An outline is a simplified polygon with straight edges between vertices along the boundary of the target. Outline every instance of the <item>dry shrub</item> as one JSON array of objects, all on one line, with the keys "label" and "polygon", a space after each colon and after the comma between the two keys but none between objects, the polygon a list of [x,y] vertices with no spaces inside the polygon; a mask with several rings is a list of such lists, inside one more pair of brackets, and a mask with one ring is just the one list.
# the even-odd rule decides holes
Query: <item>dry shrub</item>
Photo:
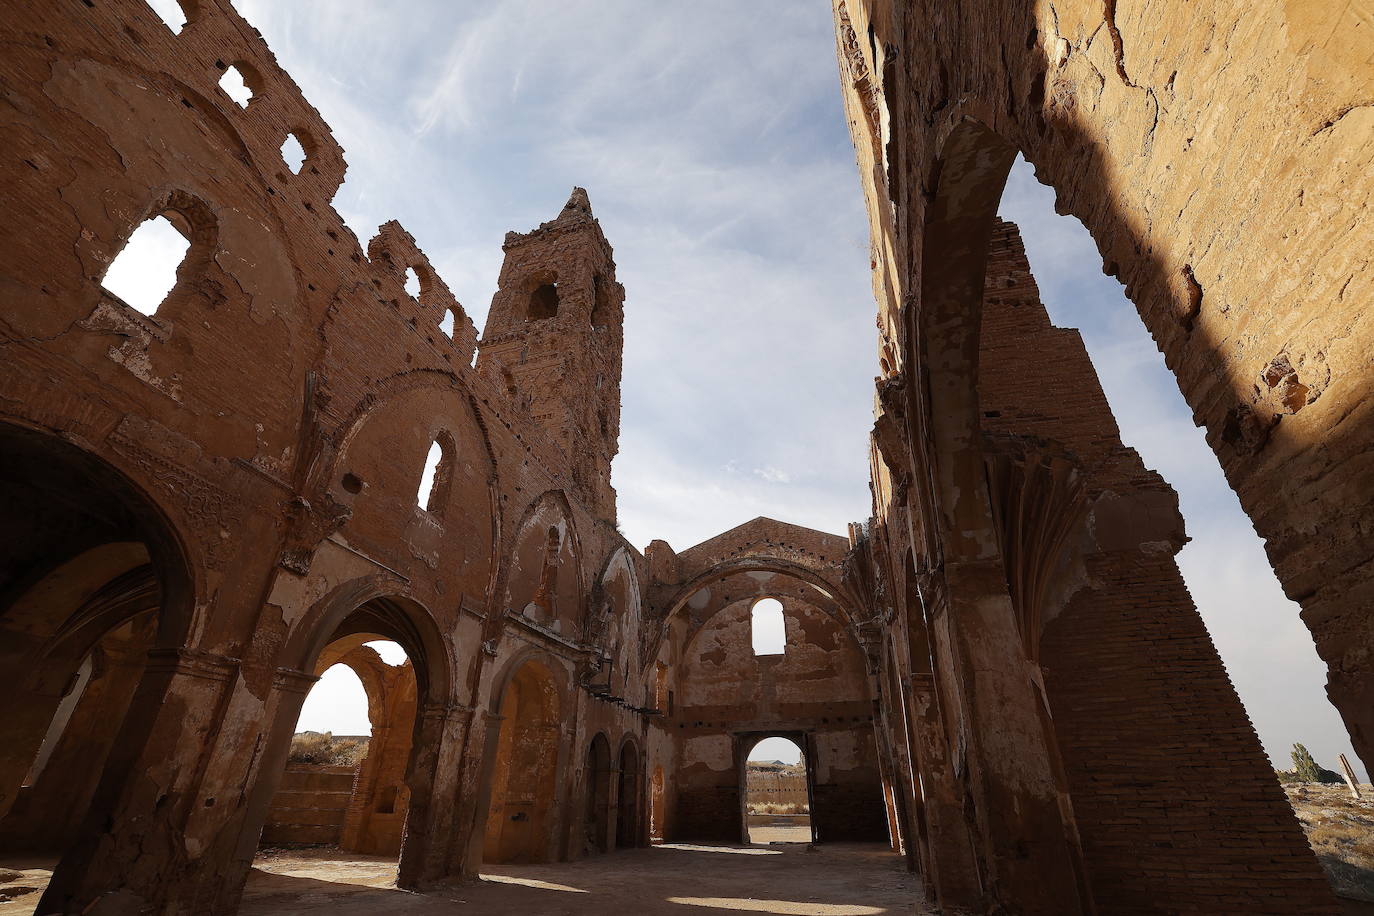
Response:
[{"label": "dry shrub", "polygon": [[795,815],[807,813],[806,807],[795,803],[773,803],[752,803],[748,805],[748,813],[758,815]]},{"label": "dry shrub", "polygon": [[288,762],[321,765],[355,766],[359,764],[365,755],[368,743],[366,738],[336,738],[329,732],[322,733],[310,731],[306,731],[293,736]]}]

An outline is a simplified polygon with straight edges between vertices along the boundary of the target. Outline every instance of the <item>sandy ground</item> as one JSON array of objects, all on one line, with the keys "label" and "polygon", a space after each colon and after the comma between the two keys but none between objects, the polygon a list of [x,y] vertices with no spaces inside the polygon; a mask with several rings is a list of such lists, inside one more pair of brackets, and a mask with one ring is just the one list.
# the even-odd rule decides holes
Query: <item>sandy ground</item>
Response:
[{"label": "sandy ground", "polygon": [[[616,852],[571,863],[522,866],[488,866],[479,882],[416,894],[395,888],[395,859],[360,855],[329,848],[263,850],[251,871],[240,913],[244,916],[421,916],[462,913],[485,916],[633,916],[762,913],[813,916],[878,916],[882,914],[925,916],[933,912],[915,904],[922,898],[921,883],[885,845],[829,844],[808,851],[806,842],[794,843],[797,828],[763,828],[773,846],[700,846],[673,844]],[[0,859],[0,916],[31,916],[51,872],[51,860]]]},{"label": "sandy ground", "polygon": [[871,916],[931,912],[911,907],[921,896],[920,883],[885,846],[830,844],[808,853],[805,845],[765,846],[698,846],[671,844],[644,849],[620,851],[571,863],[487,867],[480,882],[415,895],[392,888],[394,862],[382,858],[353,856],[333,850],[280,851],[261,857],[250,878],[241,913],[245,916],[412,914],[464,913],[498,916],[639,916],[643,914],[805,914],[809,916]]},{"label": "sandy ground", "polygon": [[810,826],[783,827],[757,826],[749,828],[750,839],[752,843],[760,844],[807,843],[811,842],[811,830]]}]

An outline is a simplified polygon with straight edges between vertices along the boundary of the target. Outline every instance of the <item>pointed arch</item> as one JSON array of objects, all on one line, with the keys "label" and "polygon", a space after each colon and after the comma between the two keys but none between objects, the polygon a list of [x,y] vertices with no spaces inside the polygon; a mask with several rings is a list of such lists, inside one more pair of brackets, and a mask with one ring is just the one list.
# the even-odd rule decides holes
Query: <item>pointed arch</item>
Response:
[{"label": "pointed arch", "polygon": [[512,612],[542,626],[553,628],[566,635],[571,635],[585,626],[586,591],[581,563],[581,545],[570,503],[562,490],[549,490],[533,500],[524,513],[508,551],[504,606]]}]

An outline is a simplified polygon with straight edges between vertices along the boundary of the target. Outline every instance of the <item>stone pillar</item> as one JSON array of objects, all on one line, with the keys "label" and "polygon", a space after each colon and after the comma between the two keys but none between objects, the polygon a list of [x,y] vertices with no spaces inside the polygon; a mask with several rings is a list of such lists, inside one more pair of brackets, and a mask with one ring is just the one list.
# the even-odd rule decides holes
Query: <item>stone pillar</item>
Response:
[{"label": "stone pillar", "polygon": [[[380,767],[387,753],[392,730],[390,723],[373,722],[371,726],[371,732],[366,754],[356,775],[340,838],[340,848],[348,851],[368,852],[366,837],[369,816],[374,804]],[[404,723],[409,727],[414,723]]]},{"label": "stone pillar", "polygon": [[463,763],[474,710],[468,706],[427,703],[416,710],[419,722],[406,779],[410,792],[410,800],[397,880],[398,886],[416,888],[463,875],[462,863],[455,861],[454,851],[469,847],[471,824],[459,810],[459,799],[464,781]]},{"label": "stone pillar", "polygon": [[945,564],[945,622],[933,625],[942,691],[955,691],[962,713],[955,719],[963,754],[955,760],[956,776],[967,776],[976,807],[975,815],[986,871],[985,891],[996,901],[1029,913],[1053,913],[1064,916],[1091,912],[1079,852],[1071,848],[1061,814],[1060,800],[1031,670],[1014,616],[1001,557],[950,563]]},{"label": "stone pillar", "polygon": [[455,836],[448,864],[448,873],[466,878],[476,876],[482,864],[487,822],[491,801],[493,772],[491,764],[495,761],[503,717],[485,708],[469,715],[468,738],[461,765],[459,802],[455,819],[460,828],[466,827],[466,842]]},{"label": "stone pillar", "polygon": [[963,794],[953,766],[942,721],[934,674],[926,672],[912,672],[905,682],[907,711],[910,724],[910,744],[914,767],[919,772],[921,800],[929,838],[927,872],[923,877],[938,903],[947,907],[975,907],[980,900],[982,892],[972,840],[963,811]]},{"label": "stone pillar", "polygon": [[187,649],[154,649],[106,767],[78,841],[62,857],[36,911],[44,913],[83,912],[99,899],[101,914],[204,914],[223,911],[214,906],[225,883],[234,880],[225,872],[229,853],[218,844],[227,825],[239,818],[238,798],[215,790],[224,767],[237,767],[241,786],[244,760],[252,758],[261,734],[257,728],[234,728],[252,722],[245,707],[254,705],[261,716],[262,703],[234,703],[240,665],[238,660]]}]

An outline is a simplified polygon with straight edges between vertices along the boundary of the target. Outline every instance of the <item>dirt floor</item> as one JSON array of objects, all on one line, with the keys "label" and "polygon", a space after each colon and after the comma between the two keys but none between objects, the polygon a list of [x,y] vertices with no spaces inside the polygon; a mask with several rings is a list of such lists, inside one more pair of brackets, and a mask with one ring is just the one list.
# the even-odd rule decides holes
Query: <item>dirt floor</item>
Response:
[{"label": "dirt floor", "polygon": [[[487,867],[480,882],[418,894],[395,889],[396,860],[324,848],[263,850],[250,874],[240,914],[244,916],[400,916],[463,913],[485,916],[552,916],[674,914],[681,916],[752,913],[816,916],[878,916],[884,914],[926,916],[934,911],[912,905],[922,897],[920,882],[885,845],[831,844],[813,848],[789,842],[795,829],[779,828],[773,845],[732,846],[671,844],[617,852],[572,863]],[[0,916],[31,916],[51,872],[51,861],[0,859]]]},{"label": "dirt floor", "polygon": [[335,850],[279,851],[260,858],[249,880],[241,916],[416,914],[463,912],[496,916],[571,916],[583,914],[737,914],[742,912],[828,916],[870,916],[929,912],[909,908],[921,895],[919,880],[904,870],[901,860],[883,846],[835,844],[807,851],[806,845],[764,846],[699,846],[670,844],[644,849],[621,851],[572,863],[487,867],[480,883],[417,895],[394,889],[394,861],[349,855]]}]

